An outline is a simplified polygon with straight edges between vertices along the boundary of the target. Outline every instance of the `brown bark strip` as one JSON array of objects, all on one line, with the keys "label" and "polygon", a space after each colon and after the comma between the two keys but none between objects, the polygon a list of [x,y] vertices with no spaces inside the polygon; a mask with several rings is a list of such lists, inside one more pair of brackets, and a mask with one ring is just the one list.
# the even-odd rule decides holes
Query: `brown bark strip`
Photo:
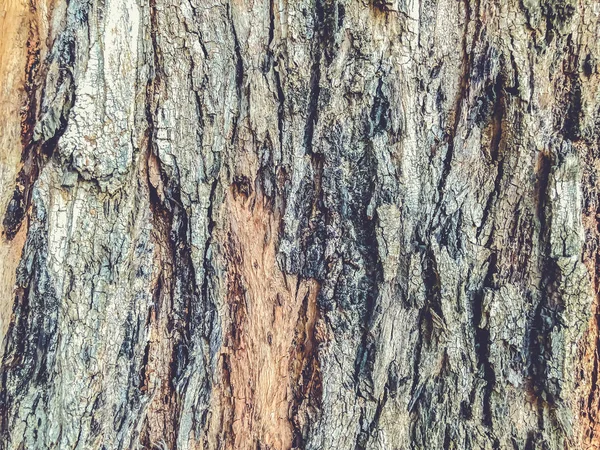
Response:
[{"label": "brown bark strip", "polygon": [[[45,39],[49,32],[49,18],[54,5],[54,0],[6,0],[0,7],[0,27],[2,34],[0,41],[0,78],[2,85],[0,92],[0,162],[3,168],[0,175],[0,214],[3,219],[2,234],[0,241],[0,258],[2,262],[0,269],[0,343],[3,342],[10,320],[14,296],[15,275],[27,233],[27,227],[22,225],[29,208],[30,190],[37,175],[37,164],[32,148],[32,137],[40,94],[39,87],[44,71],[40,64],[40,56],[45,54]],[[4,347],[0,346],[0,357]]]},{"label": "brown bark strip", "polygon": [[587,201],[584,205],[583,216],[583,224],[586,234],[586,240],[583,252],[583,260],[590,274],[591,286],[594,295],[588,328],[582,340],[579,372],[576,377],[579,385],[580,398],[575,407],[579,414],[579,439],[581,447],[587,450],[595,450],[600,449],[600,390],[598,390],[600,357],[600,223],[600,186],[596,179],[595,173],[600,173],[600,160],[597,147],[589,146],[587,152],[593,162],[586,169],[584,180],[590,180],[584,186]]},{"label": "brown bark strip", "polygon": [[315,422],[321,407],[322,385],[322,380],[318,356],[318,347],[320,343],[325,341],[325,332],[322,328],[316,297],[318,286],[316,282],[310,281],[311,287],[306,291],[298,314],[293,345],[290,352],[289,370],[290,374],[290,384],[293,397],[290,402],[290,414],[293,427],[293,448],[304,448],[304,439],[311,424]]},{"label": "brown bark strip", "polygon": [[139,441],[147,448],[174,448],[177,437],[178,401],[174,385],[174,368],[175,348],[180,339],[174,316],[174,289],[175,243],[171,238],[171,229],[173,225],[173,216],[166,206],[161,175],[160,163],[157,157],[150,151],[147,160],[147,167],[143,168],[145,177],[148,181],[150,204],[153,214],[153,229],[152,238],[155,249],[153,265],[153,279],[152,283],[153,303],[149,311],[147,326],[149,334],[142,370],[142,392],[150,398],[146,411]]},{"label": "brown bark strip", "polygon": [[[597,34],[582,32],[576,45],[569,48],[573,52],[565,58],[563,66],[564,75],[556,85],[557,95],[566,105],[563,114],[558,116],[558,124],[562,127],[563,133],[573,139],[582,161],[582,187],[583,193],[582,224],[585,231],[582,258],[590,277],[590,290],[593,294],[587,328],[578,345],[579,364],[575,375],[577,396],[571,402],[577,418],[577,426],[572,448],[581,448],[587,450],[600,450],[600,391],[599,387],[600,361],[600,178],[600,148],[597,137],[598,127],[598,95],[600,91],[600,76],[595,55],[597,51]],[[582,10],[590,9],[587,5]]]},{"label": "brown bark strip", "polygon": [[316,354],[319,338],[316,298],[319,287],[315,280],[302,280],[281,272],[276,260],[276,244],[278,240],[279,217],[266,206],[265,199],[251,192],[250,184],[238,182],[228,191],[224,206],[226,215],[229,219],[228,228],[219,231],[217,240],[223,247],[227,265],[227,312],[224,327],[226,334],[221,352],[221,379],[213,392],[213,418],[210,426],[216,442],[224,442],[224,448],[247,449],[265,448],[274,449],[290,449],[298,428],[305,424],[306,418],[298,415],[298,409],[316,407],[320,393],[319,369]]},{"label": "brown bark strip", "polygon": [[176,436],[176,414],[177,404],[172,382],[172,360],[174,341],[170,332],[173,331],[172,322],[171,297],[173,270],[173,263],[171,259],[170,245],[168,241],[169,223],[164,221],[164,217],[159,216],[155,218],[155,229],[153,235],[156,251],[154,264],[155,270],[153,286],[154,302],[149,312],[148,322],[149,334],[149,340],[147,344],[147,358],[144,365],[144,377],[142,391],[150,395],[150,401],[146,411],[145,420],[140,438],[141,442],[149,448],[162,445],[173,449]]}]

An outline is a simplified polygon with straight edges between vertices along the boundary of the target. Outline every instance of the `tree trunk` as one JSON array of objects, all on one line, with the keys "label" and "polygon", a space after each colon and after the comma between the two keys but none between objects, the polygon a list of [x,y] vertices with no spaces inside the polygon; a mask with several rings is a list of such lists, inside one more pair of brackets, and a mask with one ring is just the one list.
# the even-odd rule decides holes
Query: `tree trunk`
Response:
[{"label": "tree trunk", "polygon": [[0,449],[523,449],[600,449],[599,331],[600,235],[600,6],[591,0],[4,0],[0,49],[0,145],[0,210],[3,215],[0,280],[0,334],[3,357],[0,369]]}]

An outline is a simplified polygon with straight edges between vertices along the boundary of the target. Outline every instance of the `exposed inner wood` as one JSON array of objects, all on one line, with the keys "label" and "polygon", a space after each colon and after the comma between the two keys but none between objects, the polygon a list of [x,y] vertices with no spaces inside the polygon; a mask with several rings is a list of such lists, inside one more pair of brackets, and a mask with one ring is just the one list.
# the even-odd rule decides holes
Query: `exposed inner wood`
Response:
[{"label": "exposed inner wood", "polygon": [[[0,5],[0,29],[2,33],[0,40],[0,206],[0,217],[3,217],[12,198],[17,174],[20,169],[22,152],[22,107],[26,105],[27,97],[25,89],[26,72],[32,70],[31,64],[33,56],[38,50],[39,42],[29,0],[5,0]],[[16,271],[27,232],[26,227],[21,227],[14,239],[8,239],[4,233],[0,238],[0,311],[0,344],[3,340],[9,326],[14,296],[13,290],[15,282]],[[3,352],[3,346],[0,346],[0,358]]]},{"label": "exposed inner wood", "polygon": [[[315,364],[312,358],[316,343],[317,323],[316,297],[320,286],[314,280],[298,280],[297,276],[285,275],[278,267],[276,258],[279,218],[265,206],[263,198],[238,192],[232,188],[228,193],[224,206],[230,227],[221,231],[217,238],[224,248],[228,263],[227,276],[227,312],[223,329],[226,334],[220,358],[220,382],[215,386],[211,428],[216,438],[232,449],[251,449],[260,448],[287,449],[292,448],[293,428],[291,421],[291,407],[294,401],[294,392],[307,365]],[[305,381],[309,388],[319,376],[311,370],[314,379]]]}]

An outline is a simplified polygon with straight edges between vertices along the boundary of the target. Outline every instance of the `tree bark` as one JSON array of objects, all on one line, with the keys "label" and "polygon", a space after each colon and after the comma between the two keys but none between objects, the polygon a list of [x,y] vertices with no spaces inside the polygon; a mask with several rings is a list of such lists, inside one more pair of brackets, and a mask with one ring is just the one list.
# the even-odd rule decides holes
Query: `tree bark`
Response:
[{"label": "tree bark", "polygon": [[6,34],[0,42],[1,132],[0,211],[4,214],[0,274],[0,449],[523,449],[600,449],[599,331],[600,153],[600,6],[591,0],[7,0],[0,22]]}]

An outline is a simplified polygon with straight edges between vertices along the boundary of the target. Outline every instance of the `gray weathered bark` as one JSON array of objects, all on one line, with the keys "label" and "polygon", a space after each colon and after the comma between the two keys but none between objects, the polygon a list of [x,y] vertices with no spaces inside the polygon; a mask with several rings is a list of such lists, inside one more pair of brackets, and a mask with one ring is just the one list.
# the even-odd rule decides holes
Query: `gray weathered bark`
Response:
[{"label": "gray weathered bark", "polygon": [[6,36],[1,44],[3,163],[0,179],[3,220],[0,331],[4,344],[0,375],[0,449],[17,449],[532,449],[600,448],[598,369],[598,256],[600,200],[599,4],[594,0],[73,0],[9,0],[4,9]]}]

